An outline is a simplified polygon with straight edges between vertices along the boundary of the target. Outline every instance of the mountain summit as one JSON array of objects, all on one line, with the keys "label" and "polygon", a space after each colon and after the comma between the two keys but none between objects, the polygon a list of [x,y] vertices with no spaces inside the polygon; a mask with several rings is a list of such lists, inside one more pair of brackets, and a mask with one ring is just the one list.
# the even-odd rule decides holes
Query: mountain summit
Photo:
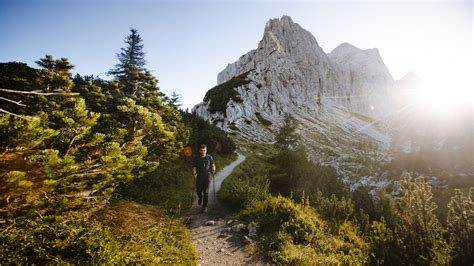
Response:
[{"label": "mountain summit", "polygon": [[[344,129],[355,130],[347,125],[347,113],[358,113],[365,117],[377,117],[386,112],[390,105],[386,103],[388,90],[395,82],[384,64],[377,49],[363,50],[347,43],[341,44],[328,55],[324,52],[313,35],[296,23],[288,16],[284,16],[279,19],[271,19],[266,23],[263,36],[256,49],[249,51],[218,74],[218,85],[208,91],[203,102],[192,108],[198,115],[229,132],[254,141],[273,142],[273,131],[282,123],[284,115],[288,113],[309,128],[315,128],[315,120],[325,124],[344,123]],[[364,125],[360,120],[352,126]],[[385,142],[387,137],[381,137],[380,141]],[[361,131],[373,130],[369,127]],[[384,134],[373,134],[379,137]]]}]

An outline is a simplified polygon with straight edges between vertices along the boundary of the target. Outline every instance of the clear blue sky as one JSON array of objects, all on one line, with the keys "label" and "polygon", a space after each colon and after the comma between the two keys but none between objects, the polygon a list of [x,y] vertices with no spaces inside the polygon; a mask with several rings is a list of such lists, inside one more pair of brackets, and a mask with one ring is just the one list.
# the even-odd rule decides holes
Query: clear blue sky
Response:
[{"label": "clear blue sky", "polygon": [[0,0],[0,62],[19,61],[35,66],[34,62],[46,54],[51,54],[55,57],[66,57],[77,67],[72,71],[85,75],[95,74],[106,78],[104,73],[116,63],[116,54],[124,44],[123,40],[131,28],[137,28],[144,41],[147,66],[159,80],[162,91],[169,94],[174,91],[181,95],[184,106],[190,108],[202,100],[206,91],[216,85],[217,75],[224,67],[252,49],[256,48],[261,37],[267,20],[287,15],[314,35],[325,52],[329,52],[341,43],[348,42],[362,49],[377,47],[395,79],[400,79],[407,71],[415,71],[426,79],[436,76],[448,69],[453,73],[466,73],[466,68],[472,63],[473,45],[473,5],[471,1],[421,1],[414,3],[407,1],[352,1],[346,2],[316,1],[292,2],[254,1],[208,1],[94,0],[81,1],[63,0]]}]

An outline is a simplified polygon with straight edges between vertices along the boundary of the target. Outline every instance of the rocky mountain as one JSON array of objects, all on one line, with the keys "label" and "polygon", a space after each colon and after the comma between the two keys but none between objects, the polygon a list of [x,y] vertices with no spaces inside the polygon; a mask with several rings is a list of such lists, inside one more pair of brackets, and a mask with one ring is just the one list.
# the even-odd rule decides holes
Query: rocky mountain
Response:
[{"label": "rocky mountain", "polygon": [[[248,141],[270,143],[274,141],[274,133],[283,121],[285,114],[289,114],[300,123],[299,132],[303,137],[313,160],[326,164],[338,164],[361,156],[361,153],[370,152],[363,148],[370,145],[378,148],[370,149],[374,160],[386,160],[387,154],[383,152],[389,145],[391,138],[381,122],[394,108],[389,91],[394,87],[395,82],[388,69],[384,64],[377,49],[363,50],[347,43],[342,44],[328,54],[324,52],[313,35],[296,23],[288,15],[278,19],[271,19],[266,23],[263,36],[257,47],[241,57],[218,74],[218,85],[208,91],[203,102],[194,107],[193,111],[208,121],[220,127],[238,138]],[[346,164],[338,169],[348,177],[362,166],[356,164]]]}]

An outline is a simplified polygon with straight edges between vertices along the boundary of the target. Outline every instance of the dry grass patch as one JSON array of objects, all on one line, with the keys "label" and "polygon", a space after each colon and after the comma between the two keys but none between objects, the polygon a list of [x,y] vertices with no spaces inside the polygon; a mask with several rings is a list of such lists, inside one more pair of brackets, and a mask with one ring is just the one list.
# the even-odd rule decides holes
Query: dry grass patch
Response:
[{"label": "dry grass patch", "polygon": [[131,233],[165,220],[165,216],[157,206],[135,203],[136,202],[121,201],[112,204],[101,212],[99,216],[104,223],[121,232],[127,232]]}]

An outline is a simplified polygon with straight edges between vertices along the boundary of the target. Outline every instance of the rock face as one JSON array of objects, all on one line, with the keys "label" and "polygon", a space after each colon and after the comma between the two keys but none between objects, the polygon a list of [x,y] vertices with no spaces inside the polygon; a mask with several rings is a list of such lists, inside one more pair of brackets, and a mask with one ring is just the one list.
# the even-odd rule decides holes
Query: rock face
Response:
[{"label": "rock face", "polygon": [[386,104],[388,88],[395,82],[384,64],[377,49],[362,50],[345,42],[328,54],[324,52],[313,35],[296,23],[288,16],[284,16],[280,19],[273,19],[267,22],[262,39],[257,48],[240,57],[237,61],[227,66],[218,76],[218,85],[208,92],[204,101],[193,108],[197,114],[227,131],[233,131],[249,139],[268,142],[272,141],[274,129],[281,123],[285,114],[289,113],[298,120],[309,118],[324,120],[325,114],[339,109],[351,112],[357,112],[369,117],[377,117],[382,113],[386,113],[389,105]]},{"label": "rock face", "polygon": [[345,88],[346,95],[350,97],[347,106],[353,110],[367,114],[370,116],[379,116],[391,111],[390,109],[391,105],[387,104],[387,100],[391,99],[389,95],[390,93],[389,89],[394,86],[394,80],[381,58],[378,49],[372,49],[362,50],[348,43],[343,43],[334,49],[328,56],[336,69],[340,88]]}]

